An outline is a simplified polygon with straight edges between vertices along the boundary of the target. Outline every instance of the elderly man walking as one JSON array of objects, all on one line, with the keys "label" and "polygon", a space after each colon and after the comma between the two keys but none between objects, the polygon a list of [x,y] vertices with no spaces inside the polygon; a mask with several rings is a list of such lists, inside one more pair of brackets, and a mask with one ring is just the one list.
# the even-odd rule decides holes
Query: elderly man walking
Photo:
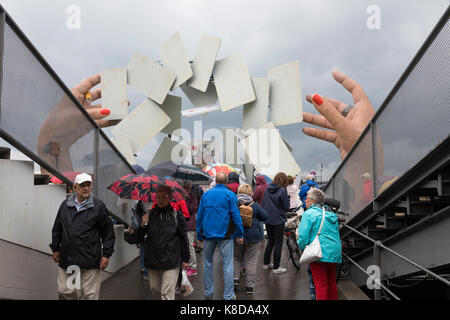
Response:
[{"label": "elderly man walking", "polygon": [[57,281],[59,294],[65,299],[75,299],[98,300],[99,296],[101,283],[100,270],[104,270],[108,265],[110,257],[114,251],[115,236],[111,219],[104,203],[100,200],[92,196],[92,179],[90,175],[83,173],[76,176],[74,184],[74,193],[66,200],[62,202],[57,214],[52,231],[52,242],[50,246],[53,252],[53,260],[59,264]]},{"label": "elderly man walking", "polygon": [[214,271],[213,258],[216,247],[218,247],[222,257],[224,277],[224,299],[229,300],[236,299],[234,292],[234,282],[233,278],[234,272],[233,260],[234,252],[233,237],[237,240],[239,244],[243,244],[244,231],[239,209],[237,196],[230,190],[226,186],[228,178],[225,173],[221,172],[216,175],[216,183],[215,187],[206,192],[201,199],[197,215],[196,227],[198,240],[204,241],[203,247],[204,257],[204,275],[205,297],[208,301],[213,298],[214,288]]}]

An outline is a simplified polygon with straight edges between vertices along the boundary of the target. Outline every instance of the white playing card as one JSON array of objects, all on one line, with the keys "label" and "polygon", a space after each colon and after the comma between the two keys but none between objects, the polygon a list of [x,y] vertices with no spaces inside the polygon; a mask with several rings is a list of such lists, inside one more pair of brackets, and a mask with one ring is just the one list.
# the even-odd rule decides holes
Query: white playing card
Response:
[{"label": "white playing card", "polygon": [[299,61],[294,61],[289,63],[271,68],[268,72],[268,77],[270,81],[270,93],[271,121],[276,126],[281,126],[294,123],[298,123],[303,120],[299,65]]},{"label": "white playing card", "polygon": [[243,55],[237,54],[216,62],[213,73],[220,107],[222,111],[227,111],[242,105],[253,101],[256,99],[251,80]]},{"label": "white playing card", "polygon": [[161,66],[157,63],[137,52],[135,52],[127,68],[128,72],[128,83],[140,92],[153,100],[159,104],[163,103],[176,77],[176,74],[168,68]]},{"label": "white playing card", "polygon": [[191,78],[193,74],[184,46],[181,40],[180,32],[177,32],[166,41],[159,49],[159,54],[164,66],[175,72],[176,76],[175,82],[172,85],[171,90],[174,90]]},{"label": "white playing card", "polygon": [[140,150],[158,133],[171,121],[169,117],[155,102],[147,98],[144,101],[116,126],[111,130],[115,137],[120,137],[125,136],[129,138],[134,153],[136,153]]}]

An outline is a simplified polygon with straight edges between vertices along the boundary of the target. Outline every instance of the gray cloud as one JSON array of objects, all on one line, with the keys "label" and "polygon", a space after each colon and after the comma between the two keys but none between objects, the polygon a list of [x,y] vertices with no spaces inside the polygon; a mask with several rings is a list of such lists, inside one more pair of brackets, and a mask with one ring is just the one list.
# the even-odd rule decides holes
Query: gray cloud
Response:
[{"label": "gray cloud", "polygon": [[[100,0],[40,0],[38,5],[33,0],[3,0],[2,4],[66,84],[71,87],[78,83],[81,79],[105,69],[127,65],[133,51],[137,50],[154,59],[158,59],[158,47],[176,31],[180,31],[189,56],[193,58],[202,32],[217,35],[223,39],[218,60],[238,51],[245,56],[251,76],[264,77],[270,67],[294,60],[299,60],[303,96],[314,91],[352,104],[351,95],[331,78],[331,70],[336,67],[363,85],[375,108],[379,107],[447,7],[448,0],[424,1],[376,1],[372,0],[330,1],[256,1],[180,0],[176,1]],[[325,178],[329,177],[340,163],[338,150],[328,143],[305,136],[301,131],[305,123],[280,127],[280,132],[294,148],[293,154],[304,173],[320,169],[320,162],[324,165]],[[242,122],[241,108],[226,113],[216,112],[207,116],[204,128],[239,127]],[[81,8],[82,30],[70,30],[66,29],[67,9],[68,5],[77,5]],[[367,16],[366,9],[369,5],[378,5],[381,9],[381,30],[375,31],[366,29]],[[163,137],[158,136],[139,154],[138,161],[144,167],[149,161]],[[132,109],[142,101],[143,96],[130,88],[129,97]],[[197,118],[183,120],[183,127],[190,129]],[[303,100],[304,111],[315,112],[314,108]],[[191,107],[185,98],[183,108]],[[182,95],[179,89],[174,94]]]}]

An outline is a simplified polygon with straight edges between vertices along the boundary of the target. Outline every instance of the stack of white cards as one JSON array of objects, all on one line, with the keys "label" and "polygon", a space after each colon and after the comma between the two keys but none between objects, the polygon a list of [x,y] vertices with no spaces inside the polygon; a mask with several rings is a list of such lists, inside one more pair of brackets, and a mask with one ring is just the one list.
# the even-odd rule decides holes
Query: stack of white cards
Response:
[{"label": "stack of white cards", "polygon": [[[249,160],[259,171],[272,175],[274,169],[294,175],[299,172],[299,168],[292,156],[292,146],[276,131],[275,138],[280,144],[273,151],[280,161],[264,167],[259,159],[253,155],[261,153],[257,149],[268,147],[268,141],[261,141],[257,144],[251,143],[259,131],[295,123],[302,122],[302,110],[299,62],[295,61],[270,68],[267,73],[267,78],[251,78],[245,58],[240,54],[234,54],[216,61],[222,40],[218,37],[202,33],[193,61],[190,62],[179,32],[176,32],[159,47],[160,61],[155,61],[135,51],[127,67],[105,70],[101,72],[103,106],[112,111],[104,120],[122,120],[112,131],[115,137],[114,142],[130,163],[134,163],[134,154],[143,148],[160,132],[171,136],[181,128],[181,117],[192,117],[220,110],[224,112],[243,106],[243,117],[242,128],[246,134],[246,149]],[[146,97],[138,107],[129,114],[127,88],[128,83]],[[180,88],[193,107],[182,110],[182,98],[168,93]],[[160,148],[173,148],[166,140]],[[162,150],[159,154],[168,157],[167,150]]]}]

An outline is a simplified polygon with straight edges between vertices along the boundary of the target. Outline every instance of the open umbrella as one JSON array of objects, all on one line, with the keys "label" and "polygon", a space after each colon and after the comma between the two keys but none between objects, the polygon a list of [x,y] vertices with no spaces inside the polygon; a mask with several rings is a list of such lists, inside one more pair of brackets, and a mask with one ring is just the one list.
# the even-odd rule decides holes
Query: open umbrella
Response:
[{"label": "open umbrella", "polygon": [[152,194],[157,192],[160,187],[170,187],[171,195],[176,202],[180,201],[187,197],[187,192],[175,181],[168,179],[161,179],[155,175],[142,175],[128,174],[111,184],[111,185],[106,188],[117,194],[121,199],[129,199],[140,200],[146,202],[152,201]]},{"label": "open umbrella", "polygon": [[212,182],[212,178],[209,174],[194,166],[182,164],[179,165],[171,161],[167,161],[158,164],[154,166],[147,170],[146,174],[151,174],[155,175],[159,177],[164,177],[168,176],[171,177],[177,181],[180,182],[188,181],[193,184],[206,185],[210,184]]},{"label": "open umbrella", "polygon": [[206,172],[212,177],[214,177],[220,172],[224,172],[228,175],[231,172],[235,172],[239,174],[239,170],[230,165],[222,163],[214,163],[216,164],[211,164],[207,166],[202,170]]}]

